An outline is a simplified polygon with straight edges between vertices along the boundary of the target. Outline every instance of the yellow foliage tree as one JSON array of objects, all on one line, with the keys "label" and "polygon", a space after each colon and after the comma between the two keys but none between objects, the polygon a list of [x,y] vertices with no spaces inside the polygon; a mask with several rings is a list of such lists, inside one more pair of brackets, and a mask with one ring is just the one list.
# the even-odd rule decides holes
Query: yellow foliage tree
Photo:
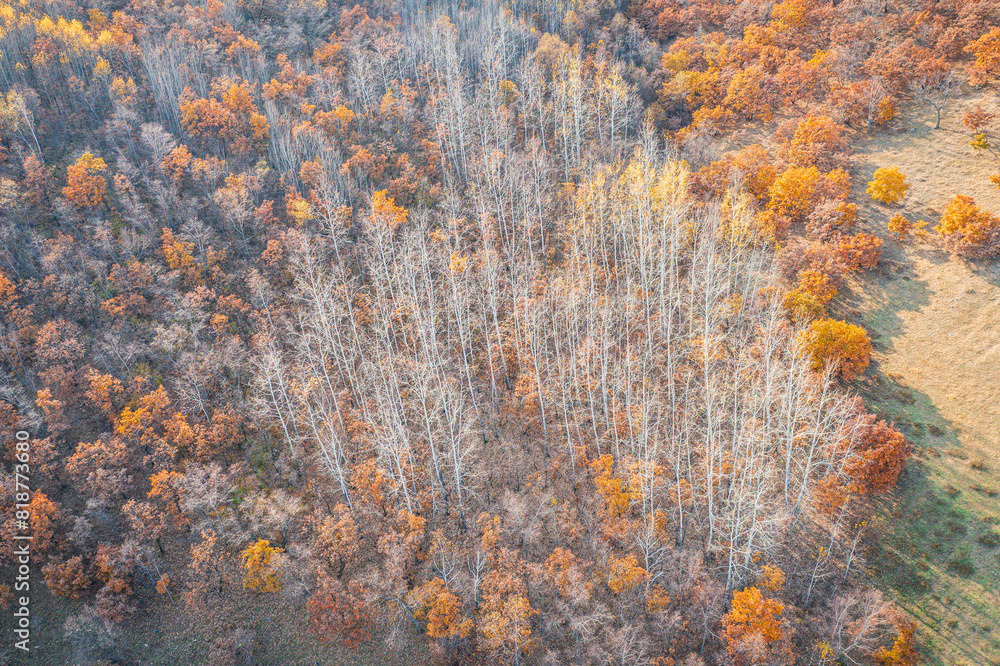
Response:
[{"label": "yellow foliage tree", "polygon": [[632,495],[627,489],[622,479],[612,476],[613,459],[610,454],[604,454],[590,465],[598,472],[595,481],[597,491],[606,502],[606,510],[610,517],[617,518],[624,514],[630,506]]},{"label": "yellow foliage tree", "polygon": [[867,333],[861,328],[843,321],[825,319],[813,323],[805,332],[804,339],[807,349],[813,360],[813,369],[818,371],[823,369],[828,363],[836,363],[839,375],[846,381],[855,379],[870,363],[871,343]]},{"label": "yellow foliage tree", "polygon": [[774,592],[779,590],[784,586],[785,580],[785,573],[778,567],[766,564],[761,568],[760,586],[766,590]]},{"label": "yellow foliage tree", "polygon": [[241,554],[240,559],[245,571],[243,586],[247,589],[269,593],[278,592],[281,588],[280,579],[281,569],[274,560],[274,556],[283,552],[283,549],[271,547],[270,541],[261,539],[246,548]]},{"label": "yellow foliage tree", "polygon": [[408,216],[408,212],[405,208],[395,205],[395,200],[387,195],[387,190],[380,190],[373,193],[371,200],[372,206],[373,220],[385,225],[394,230],[406,221]]},{"label": "yellow foliage tree", "polygon": [[915,633],[918,625],[901,614],[895,623],[898,634],[891,649],[882,649],[873,656],[884,666],[912,666],[918,663],[919,655],[915,646]]},{"label": "yellow foliage tree", "polygon": [[827,274],[814,270],[808,269],[801,272],[798,285],[784,295],[783,306],[793,321],[805,321],[825,316],[825,305],[838,293],[831,279]]},{"label": "yellow foliage tree", "polygon": [[876,201],[886,204],[896,203],[902,200],[909,188],[909,184],[905,182],[905,177],[897,167],[881,167],[875,171],[873,178],[868,184],[866,192]]}]

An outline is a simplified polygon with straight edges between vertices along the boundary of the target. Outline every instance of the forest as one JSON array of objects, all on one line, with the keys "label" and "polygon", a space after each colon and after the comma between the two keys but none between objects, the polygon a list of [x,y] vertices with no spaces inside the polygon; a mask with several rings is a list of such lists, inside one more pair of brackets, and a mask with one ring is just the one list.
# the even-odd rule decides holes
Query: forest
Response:
[{"label": "forest", "polygon": [[[904,132],[902,113],[922,108],[940,125],[964,94],[993,90],[1000,71],[1000,5],[993,0],[361,0],[45,0],[0,3],[0,614],[0,663],[392,664],[911,665],[933,654],[917,622],[872,575],[873,524],[913,465],[908,434],[858,395],[877,370],[877,342],[839,300],[860,280],[889,266],[883,250],[919,237],[962,262],[989,265],[1000,252],[1000,218],[954,183],[950,205],[925,222],[901,207],[912,184],[897,163],[863,173],[852,156],[860,142]],[[969,155],[991,153],[992,106],[963,115]],[[30,534],[30,605],[17,577],[22,534]],[[150,648],[148,627],[159,624],[175,633]],[[876,234],[863,218],[871,207],[885,213]],[[17,646],[17,628],[29,625],[30,645]]]}]

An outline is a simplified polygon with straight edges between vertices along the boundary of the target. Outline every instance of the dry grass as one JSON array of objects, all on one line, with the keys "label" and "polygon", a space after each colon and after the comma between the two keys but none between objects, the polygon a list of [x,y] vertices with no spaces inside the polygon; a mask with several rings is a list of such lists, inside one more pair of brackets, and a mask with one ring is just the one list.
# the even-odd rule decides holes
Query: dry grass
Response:
[{"label": "dry grass", "polygon": [[[841,307],[871,331],[875,346],[873,374],[862,391],[870,408],[895,420],[919,450],[897,492],[896,504],[876,520],[882,531],[873,562],[883,586],[922,624],[920,633],[927,664],[1000,664],[1000,568],[989,527],[1000,517],[1000,505],[988,494],[1000,477],[1000,262],[966,263],[949,256],[933,233],[899,243],[890,237],[885,226],[891,216],[900,211],[912,221],[926,220],[930,229],[956,194],[971,195],[982,208],[1000,214],[1000,194],[988,177],[1000,171],[1000,159],[995,153],[972,150],[961,116],[978,101],[989,110],[991,96],[958,99],[943,116],[941,130],[932,130],[933,120],[925,109],[917,109],[897,121],[905,131],[863,142],[855,157],[855,195],[865,229],[886,238],[886,253],[881,270],[862,277]],[[880,206],[864,196],[864,189],[876,167],[899,166],[912,186],[900,209]],[[992,132],[991,140],[1000,146],[1000,132]]]}]

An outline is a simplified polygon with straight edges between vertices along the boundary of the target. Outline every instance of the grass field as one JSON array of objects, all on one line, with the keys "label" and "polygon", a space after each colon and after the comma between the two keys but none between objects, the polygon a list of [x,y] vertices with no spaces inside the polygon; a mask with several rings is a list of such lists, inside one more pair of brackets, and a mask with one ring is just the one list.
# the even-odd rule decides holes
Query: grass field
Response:
[{"label": "grass field", "polygon": [[[855,155],[855,197],[864,229],[886,238],[884,259],[878,270],[862,277],[841,302],[839,314],[862,324],[872,336],[875,353],[867,378],[858,388],[868,408],[894,421],[915,447],[915,454],[890,503],[875,518],[866,559],[878,584],[920,623],[919,637],[926,664],[971,665],[1000,664],[1000,266],[1000,262],[967,263],[950,257],[933,232],[899,243],[886,232],[887,219],[899,210],[913,221],[926,220],[931,229],[955,194],[971,195],[982,208],[1000,214],[1000,192],[987,178],[1000,170],[1000,159],[990,151],[973,151],[961,117],[978,100],[989,109],[986,97],[956,100],[944,114],[941,129],[935,131],[929,109],[920,109],[896,122],[908,131],[872,139]],[[873,171],[880,166],[899,166],[912,186],[900,209],[877,205],[863,191]]]}]

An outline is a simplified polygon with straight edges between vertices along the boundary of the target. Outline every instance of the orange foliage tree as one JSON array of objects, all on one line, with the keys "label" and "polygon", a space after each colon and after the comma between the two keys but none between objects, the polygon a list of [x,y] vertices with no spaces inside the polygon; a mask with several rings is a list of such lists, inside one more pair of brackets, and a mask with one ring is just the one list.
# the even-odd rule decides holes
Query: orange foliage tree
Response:
[{"label": "orange foliage tree", "polygon": [[42,567],[42,573],[47,586],[53,595],[74,599],[82,598],[90,588],[91,582],[84,569],[81,556],[77,556],[62,563],[52,562]]},{"label": "orange foliage tree", "polygon": [[413,607],[413,615],[418,620],[427,622],[427,633],[431,638],[454,640],[467,637],[472,630],[473,622],[461,614],[461,603],[458,597],[450,590],[440,578],[436,577],[416,588],[408,596],[408,601]]},{"label": "orange foliage tree", "polygon": [[532,653],[536,642],[532,636],[531,618],[539,613],[528,601],[526,585],[519,575],[525,564],[512,552],[502,549],[494,559],[493,568],[483,579],[483,599],[480,609],[478,627],[480,643],[487,651],[505,655],[517,662],[523,655]]},{"label": "orange foliage tree", "polygon": [[836,169],[823,175],[816,166],[800,167],[792,166],[777,177],[769,189],[770,199],[760,219],[763,232],[777,239],[782,238],[793,224],[802,224],[822,199],[845,199],[850,187],[850,177],[843,169]]},{"label": "orange foliage tree", "polygon": [[185,131],[203,141],[206,146],[216,146],[222,148],[223,152],[233,157],[240,158],[253,150],[258,151],[266,147],[270,134],[270,129],[267,121],[252,99],[253,86],[238,79],[234,80],[223,77],[213,83],[210,98],[197,98],[189,88],[185,88],[180,100],[181,123]]},{"label": "orange foliage tree", "polygon": [[976,85],[984,84],[990,77],[1000,74],[1000,27],[992,27],[989,31],[965,47],[964,51],[976,57],[970,72],[970,82]]},{"label": "orange foliage tree", "polygon": [[307,610],[311,618],[310,633],[317,641],[327,641],[338,635],[341,647],[353,649],[370,638],[374,617],[365,600],[366,593],[363,587],[356,581],[349,581],[346,587],[338,580],[322,572],[318,581],[317,590],[307,603]]},{"label": "orange foliage tree", "polygon": [[781,655],[769,654],[769,647],[784,638],[785,634],[779,616],[785,608],[775,599],[764,597],[758,588],[751,587],[740,591],[734,592],[730,611],[723,617],[724,634],[727,645],[727,652],[736,664],[761,663],[777,664],[790,662],[785,659],[781,659]]},{"label": "orange foliage tree", "polygon": [[57,538],[56,534],[57,524],[60,518],[60,511],[58,505],[47,497],[43,492],[36,491],[30,502],[28,509],[33,537],[33,549],[41,552],[45,552],[57,546]]},{"label": "orange foliage tree", "polygon": [[612,556],[609,560],[607,571],[607,585],[616,594],[631,590],[645,581],[647,574],[646,570],[638,565],[637,555],[631,553],[623,557],[617,558]]},{"label": "orange foliage tree", "polygon": [[813,369],[819,371],[831,363],[836,363],[839,376],[848,381],[858,376],[870,364],[871,342],[866,332],[861,328],[843,321],[839,321],[827,318],[813,323],[805,333],[806,348],[813,360]]},{"label": "orange foliage tree", "polygon": [[897,612],[897,616],[894,623],[898,633],[891,648],[879,650],[874,656],[884,666],[913,666],[919,662],[919,654],[916,649],[915,635],[918,624],[907,617],[901,612]]},{"label": "orange foliage tree", "polygon": [[869,269],[876,266],[882,254],[883,239],[871,234],[859,233],[839,240],[837,251],[837,256],[840,261],[848,270]]},{"label": "orange foliage tree", "polygon": [[790,163],[802,167],[816,166],[822,169],[831,169],[837,166],[837,155],[847,152],[847,143],[843,135],[844,128],[827,116],[809,114],[797,124],[790,138],[783,147],[783,151]]},{"label": "orange foliage tree", "polygon": [[178,186],[183,180],[185,172],[191,164],[192,159],[192,155],[186,146],[179,146],[171,151],[168,155],[163,158],[161,165],[164,172],[168,177],[171,183]]},{"label": "orange foliage tree", "polygon": [[1000,251],[1000,243],[997,238],[1000,227],[1000,218],[979,208],[971,197],[958,194],[945,210],[935,230],[939,235],[948,239],[953,245],[960,256],[977,257],[988,257]]},{"label": "orange foliage tree", "polygon": [[734,178],[738,178],[745,190],[760,202],[765,201],[777,174],[776,170],[766,150],[758,144],[752,144],[738,151],[729,153],[689,176],[692,191],[701,198],[706,199],[713,197],[721,198],[734,183]]},{"label": "orange foliage tree", "polygon": [[72,202],[81,207],[94,207],[100,204],[106,191],[106,180],[101,174],[106,173],[107,167],[103,159],[96,157],[91,152],[86,152],[75,163],[67,167],[67,183],[63,190],[63,195]]},{"label": "orange foliage tree", "polygon": [[913,225],[906,217],[898,213],[892,217],[887,224],[888,231],[894,235],[900,241],[904,239],[909,233],[913,227]]}]

